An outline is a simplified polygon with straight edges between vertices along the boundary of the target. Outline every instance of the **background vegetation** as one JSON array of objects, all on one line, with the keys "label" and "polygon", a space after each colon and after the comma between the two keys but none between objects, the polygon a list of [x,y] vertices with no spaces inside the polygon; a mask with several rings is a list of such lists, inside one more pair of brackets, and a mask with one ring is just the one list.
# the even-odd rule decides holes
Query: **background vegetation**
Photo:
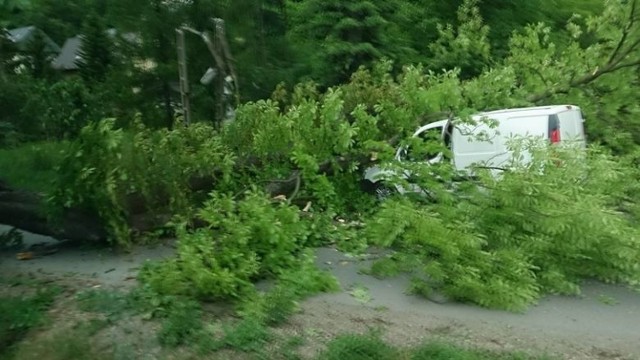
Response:
[{"label": "background vegetation", "polygon": [[[77,72],[59,73],[44,65],[42,36],[22,51],[3,35],[0,83],[2,141],[2,176],[14,186],[35,189],[45,193],[47,217],[57,226],[71,209],[93,214],[101,220],[112,243],[127,247],[150,236],[169,235],[180,239],[176,258],[146,267],[142,279],[155,293],[201,300],[230,300],[239,305],[256,296],[255,281],[274,279],[292,301],[312,293],[336,288],[328,276],[313,268],[311,248],[329,244],[354,252],[372,245],[385,246],[412,260],[416,292],[442,291],[454,298],[486,306],[521,310],[548,293],[576,294],[585,277],[633,285],[640,281],[640,234],[637,227],[639,118],[640,12],[637,1],[363,1],[87,1],[20,1],[2,1],[2,24],[8,28],[34,24],[58,43],[81,32],[83,61]],[[526,149],[535,155],[532,163],[518,163],[498,181],[487,173],[451,189],[457,175],[449,163],[436,166],[392,162],[395,145],[404,144],[417,126],[436,119],[468,115],[475,111],[542,104],[576,104],[584,111],[590,146],[586,153],[527,142],[514,145],[516,152]],[[212,61],[198,38],[189,40],[195,123],[187,127],[179,114],[174,29],[185,22],[198,29],[209,28],[211,15],[225,19],[243,96],[233,121],[221,128],[213,125],[213,90],[197,81]],[[361,187],[362,170],[377,162],[421,175],[412,180],[435,196],[431,199],[393,198],[381,205]],[[154,66],[139,67],[140,60],[150,60]],[[107,35],[108,27],[123,36]]]}]

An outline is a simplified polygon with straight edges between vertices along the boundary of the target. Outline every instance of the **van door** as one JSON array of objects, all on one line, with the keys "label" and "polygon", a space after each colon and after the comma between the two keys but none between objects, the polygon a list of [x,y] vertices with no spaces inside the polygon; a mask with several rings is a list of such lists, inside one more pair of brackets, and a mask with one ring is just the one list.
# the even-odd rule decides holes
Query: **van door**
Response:
[{"label": "van door", "polygon": [[492,129],[487,125],[483,123],[475,125],[463,124],[458,125],[453,129],[451,141],[454,163],[457,170],[462,171],[466,169],[474,164],[488,161],[496,156],[499,145],[496,141],[497,133],[496,129]]},{"label": "van door", "polygon": [[573,106],[570,110],[558,113],[557,115],[554,115],[557,119],[559,123],[560,135],[559,141],[573,142],[578,141],[584,146],[586,146],[586,140],[584,132],[584,121],[580,109]]}]

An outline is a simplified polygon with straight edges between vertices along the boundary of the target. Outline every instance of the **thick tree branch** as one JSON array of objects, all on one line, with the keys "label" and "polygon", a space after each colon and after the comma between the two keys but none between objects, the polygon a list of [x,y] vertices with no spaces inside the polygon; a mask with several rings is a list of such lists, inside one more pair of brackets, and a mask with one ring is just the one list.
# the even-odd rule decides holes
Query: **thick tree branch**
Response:
[{"label": "thick tree branch", "polygon": [[631,31],[632,32],[638,18],[636,13],[638,0],[633,0],[631,7],[628,21],[623,30],[623,32],[613,51],[609,56],[606,64],[598,68],[590,74],[586,74],[576,79],[572,79],[569,83],[564,86],[553,89],[553,88],[548,89],[543,92],[531,95],[527,97],[528,101],[534,103],[538,102],[556,94],[566,92],[573,88],[586,85],[596,80],[602,76],[629,67],[640,66],[640,58],[636,59],[627,60],[628,56],[640,48],[640,37],[629,44]]},{"label": "thick tree branch", "polygon": [[620,51],[624,45],[630,32],[631,31],[635,21],[635,12],[637,0],[633,0],[631,6],[631,10],[629,16],[629,20],[627,24],[624,28],[620,39],[616,47],[610,56],[608,62],[610,64],[617,62],[615,59]]},{"label": "thick tree branch", "polygon": [[531,95],[527,97],[527,101],[535,103],[558,93],[566,93],[569,89],[586,85],[596,80],[603,75],[614,72],[621,69],[629,67],[640,66],[640,59],[627,63],[620,64],[622,63],[609,64],[602,68],[596,69],[593,73],[582,76],[570,82],[567,86],[554,89],[549,89],[541,93]]}]

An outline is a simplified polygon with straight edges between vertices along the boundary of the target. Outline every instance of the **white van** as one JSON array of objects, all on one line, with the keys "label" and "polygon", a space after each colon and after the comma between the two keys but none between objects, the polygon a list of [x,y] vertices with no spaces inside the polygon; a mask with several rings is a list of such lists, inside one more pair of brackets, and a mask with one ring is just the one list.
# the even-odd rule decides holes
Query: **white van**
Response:
[{"label": "white van", "polygon": [[[554,105],[547,106],[507,109],[480,113],[472,116],[473,124],[461,123],[458,119],[437,121],[421,127],[412,135],[424,139],[440,139],[451,151],[452,161],[457,171],[468,171],[473,164],[480,164],[492,168],[502,168],[511,160],[512,154],[507,145],[508,140],[515,136],[530,136],[539,137],[552,143],[570,142],[578,142],[580,147],[586,147],[586,139],[584,131],[584,121],[580,107],[573,105]],[[390,173],[377,167],[372,167],[365,170],[365,186],[378,192],[387,191],[382,184]],[[405,147],[400,147],[396,153],[396,160],[401,161],[420,161],[431,164],[445,160],[441,152],[426,155],[425,159],[414,159]],[[402,193],[407,191],[397,186],[396,190]]]}]

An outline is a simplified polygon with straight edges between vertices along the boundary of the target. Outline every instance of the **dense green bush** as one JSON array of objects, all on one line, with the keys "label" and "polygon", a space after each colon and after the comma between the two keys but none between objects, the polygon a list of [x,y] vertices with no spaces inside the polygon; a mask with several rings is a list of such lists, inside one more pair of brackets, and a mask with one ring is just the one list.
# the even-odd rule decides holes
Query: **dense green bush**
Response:
[{"label": "dense green bush", "polygon": [[328,272],[322,271],[315,265],[315,257],[310,249],[300,254],[298,265],[282,272],[275,281],[275,283],[267,292],[254,294],[243,299],[238,308],[238,313],[245,318],[256,320],[263,324],[271,326],[277,326],[287,321],[290,315],[294,314],[298,309],[298,301],[312,295],[323,292],[331,292],[339,289],[338,281]]},{"label": "dense green bush", "polygon": [[68,208],[78,208],[97,213],[106,224],[114,243],[125,245],[131,244],[131,217],[136,213],[150,211],[154,214],[181,214],[188,217],[197,197],[198,190],[191,187],[192,181],[202,179],[222,189],[229,180],[234,161],[232,155],[225,151],[211,126],[197,125],[169,130],[155,131],[139,126],[128,132],[115,127],[115,119],[106,119],[84,127],[79,136],[64,153],[50,196],[50,211],[53,219]]},{"label": "dense green bush", "polygon": [[[300,257],[310,230],[308,224],[300,219],[299,211],[295,207],[282,203],[276,204],[255,189],[246,193],[242,199],[235,200],[233,196],[214,193],[197,215],[207,224],[197,229],[191,230],[181,226],[178,232],[179,243],[177,257],[156,265],[143,278],[160,293],[185,294],[205,299],[239,299],[254,292],[253,282],[261,278],[270,277],[287,276],[287,271],[309,263],[304,256]],[[314,274],[305,274],[306,280]],[[309,283],[305,286],[314,286],[314,283]]]},{"label": "dense green bush", "polygon": [[368,224],[367,232],[372,244],[395,247],[400,252],[423,257],[421,272],[428,276],[427,285],[444,292],[453,298],[471,301],[486,306],[522,310],[546,293],[578,294],[581,279],[596,278],[604,281],[634,284],[640,281],[640,235],[633,219],[620,213],[618,199],[623,198],[629,181],[634,178],[627,175],[638,172],[625,167],[597,148],[589,148],[585,155],[571,147],[553,148],[529,144],[532,162],[517,161],[519,148],[515,147],[516,159],[511,168],[498,177],[478,171],[479,179],[474,183],[461,184],[454,192],[443,190],[437,193],[449,195],[438,198],[438,202],[426,206],[404,199],[392,200],[383,204],[379,212]]}]

